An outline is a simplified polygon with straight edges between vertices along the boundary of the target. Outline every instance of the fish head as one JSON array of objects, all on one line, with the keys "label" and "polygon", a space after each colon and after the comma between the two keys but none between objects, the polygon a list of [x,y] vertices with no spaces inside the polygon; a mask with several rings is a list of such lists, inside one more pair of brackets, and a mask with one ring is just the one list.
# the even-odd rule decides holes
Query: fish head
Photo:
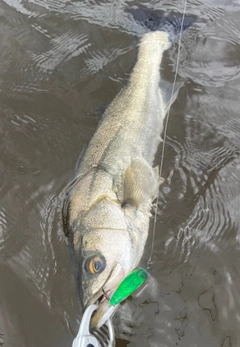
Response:
[{"label": "fish head", "polygon": [[110,306],[109,299],[122,281],[136,266],[136,257],[134,244],[132,243],[131,236],[127,230],[115,229],[95,229],[83,236],[82,243],[82,277],[81,281],[83,302],[85,307],[95,303],[99,306],[91,321],[92,328],[99,328],[113,313],[116,307]]},{"label": "fish head", "polygon": [[91,320],[92,327],[99,328],[113,314],[115,307],[110,306],[108,298],[111,298],[114,292],[122,281],[131,271],[135,269],[139,262],[143,252],[143,248],[139,231],[133,225],[120,205],[107,199],[103,199],[90,209],[81,222],[81,227],[84,231],[81,232],[81,241],[78,248],[80,256],[80,269],[81,273],[80,284],[81,297],[84,305],[86,307],[92,304],[97,304],[98,308]]}]

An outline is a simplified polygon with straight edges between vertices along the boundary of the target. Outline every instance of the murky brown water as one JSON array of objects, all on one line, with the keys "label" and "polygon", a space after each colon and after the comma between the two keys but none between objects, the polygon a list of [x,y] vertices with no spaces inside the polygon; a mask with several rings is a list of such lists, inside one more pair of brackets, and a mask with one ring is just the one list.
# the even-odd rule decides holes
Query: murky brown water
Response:
[{"label": "murky brown water", "polygon": [[[26,0],[1,0],[0,5],[0,124],[1,143],[0,170],[1,175],[0,194],[0,346],[4,343],[4,347],[70,347],[81,316],[69,250],[62,232],[61,216],[62,192],[70,178],[82,146],[87,143],[95,130],[102,111],[126,82],[136,57],[136,40],[125,9],[138,2],[123,0],[108,1]],[[183,41],[178,79],[185,84],[171,110],[163,172],[165,183],[161,186],[152,278],[144,290],[125,302],[114,317],[118,346],[203,347],[240,347],[240,269],[239,265],[240,249],[240,55],[240,0],[188,0],[187,12],[198,15],[201,23],[186,34]],[[163,64],[163,73],[169,80],[173,79],[176,65],[177,49],[176,45],[166,54]],[[153,8],[177,9],[182,12],[183,0],[151,1]],[[150,242],[146,248],[143,264],[149,258]],[[157,158],[160,162],[160,149]]]}]

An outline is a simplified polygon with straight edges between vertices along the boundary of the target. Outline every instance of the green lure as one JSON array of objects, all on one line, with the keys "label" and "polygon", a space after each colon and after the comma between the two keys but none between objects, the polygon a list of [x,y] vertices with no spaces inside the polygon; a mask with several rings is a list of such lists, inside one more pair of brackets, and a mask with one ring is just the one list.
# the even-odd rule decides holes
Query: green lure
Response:
[{"label": "green lure", "polygon": [[112,306],[116,305],[125,299],[136,290],[146,281],[148,274],[146,270],[142,268],[137,268],[126,277],[120,284],[114,293],[110,300],[110,305]]}]

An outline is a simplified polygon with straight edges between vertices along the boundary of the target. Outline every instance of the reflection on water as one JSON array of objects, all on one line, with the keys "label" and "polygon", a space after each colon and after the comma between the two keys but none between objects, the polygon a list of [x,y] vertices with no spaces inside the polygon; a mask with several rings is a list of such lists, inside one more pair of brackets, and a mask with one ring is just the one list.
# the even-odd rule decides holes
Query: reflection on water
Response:
[{"label": "reflection on water", "polygon": [[[129,1],[3,0],[0,5],[0,72],[1,150],[0,171],[2,179],[0,185],[0,277],[0,344],[9,347],[70,346],[81,317],[81,308],[78,300],[71,259],[61,224],[62,191],[71,176],[81,148],[93,134],[102,111],[126,82],[136,57],[137,40],[134,33],[134,28],[127,14],[128,6],[137,5],[138,1]],[[240,345],[239,323],[240,319],[239,299],[240,285],[239,270],[240,214],[239,210],[240,198],[240,134],[239,102],[240,84],[240,1],[214,0],[196,0],[188,2],[187,11],[200,17],[198,25],[184,36],[180,58],[179,79],[185,84],[171,110],[163,172],[165,182],[161,187],[152,277],[144,289],[121,305],[114,319],[118,346],[159,346],[236,347]],[[168,79],[172,80],[176,68],[177,44],[165,56],[162,73]],[[175,0],[151,1],[152,8],[183,10],[183,2]],[[143,263],[149,258],[150,242],[146,247]],[[155,161],[160,160],[161,148]]]}]

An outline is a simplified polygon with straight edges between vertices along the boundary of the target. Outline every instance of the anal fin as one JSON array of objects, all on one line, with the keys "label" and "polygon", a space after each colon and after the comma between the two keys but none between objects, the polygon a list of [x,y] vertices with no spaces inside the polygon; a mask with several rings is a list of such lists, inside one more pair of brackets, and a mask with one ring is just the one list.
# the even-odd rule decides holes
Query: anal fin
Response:
[{"label": "anal fin", "polygon": [[168,112],[172,104],[173,104],[177,97],[179,90],[184,84],[183,82],[170,83],[170,82],[163,80],[160,83],[159,88],[160,86],[160,92],[162,96],[163,101],[166,114]]}]

